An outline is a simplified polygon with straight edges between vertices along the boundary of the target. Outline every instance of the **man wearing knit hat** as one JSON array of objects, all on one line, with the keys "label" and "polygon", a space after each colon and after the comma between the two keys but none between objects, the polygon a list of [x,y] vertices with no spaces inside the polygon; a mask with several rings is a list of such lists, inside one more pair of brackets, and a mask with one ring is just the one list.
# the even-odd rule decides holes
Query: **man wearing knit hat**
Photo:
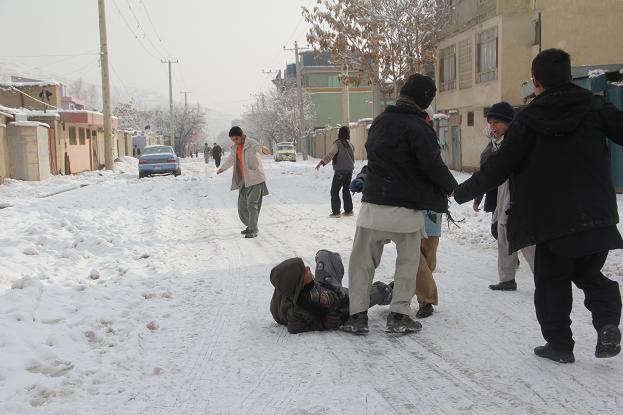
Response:
[{"label": "man wearing knit hat", "polygon": [[433,100],[436,90],[433,79],[416,73],[408,78],[401,90],[396,105],[390,105],[372,122],[366,144],[368,159],[368,170],[349,265],[350,317],[343,327],[345,331],[362,334],[368,332],[369,291],[386,241],[391,239],[396,245],[397,253],[393,295],[385,331],[392,333],[411,333],[419,331],[422,325],[411,317],[411,302],[416,286],[416,273],[420,260],[420,245],[424,230],[424,219],[422,211],[448,212],[448,196],[458,184],[442,160],[437,136],[434,130],[427,121],[428,115],[425,110]]},{"label": "man wearing knit hat", "polygon": [[239,126],[233,126],[229,132],[229,137],[232,142],[230,155],[216,173],[220,174],[234,165],[231,190],[239,189],[238,206],[239,218],[246,227],[241,233],[247,238],[257,238],[258,230],[257,224],[262,203],[263,197],[269,193],[265,181],[265,175],[261,160],[260,153],[268,155],[271,151],[255,140],[248,138]]},{"label": "man wearing knit hat", "polygon": [[[515,276],[519,265],[518,252],[509,253],[507,228],[508,216],[506,212],[510,209],[510,198],[509,181],[505,180],[493,193],[488,193],[487,197],[495,196],[494,207],[492,215],[492,223],[497,235],[499,283],[489,285],[490,290],[503,291],[515,291],[517,287]],[[491,141],[485,150],[490,149],[491,153],[489,157],[493,157],[502,144],[508,128],[514,117],[514,110],[509,103],[502,101],[493,105],[487,113],[488,128]],[[533,245],[520,249],[531,270],[534,271],[534,255],[535,247]],[[474,210],[478,210],[478,203],[476,198],[474,205]]]},{"label": "man wearing knit hat", "polygon": [[454,190],[454,199],[461,204],[510,179],[511,200],[508,215],[509,253],[535,244],[534,280],[535,284],[534,299],[536,315],[546,344],[534,348],[535,355],[561,363],[574,363],[574,343],[570,317],[573,301],[572,282],[585,293],[584,305],[590,311],[597,338],[594,355],[598,358],[613,357],[620,353],[621,332],[619,328],[622,304],[619,285],[601,272],[610,249],[623,249],[623,241],[616,225],[619,220],[615,190],[610,175],[607,139],[623,146],[623,113],[604,98],[573,84],[569,54],[559,49],[546,49],[533,58],[531,70],[536,97],[515,118],[508,130],[504,144],[474,175]]}]

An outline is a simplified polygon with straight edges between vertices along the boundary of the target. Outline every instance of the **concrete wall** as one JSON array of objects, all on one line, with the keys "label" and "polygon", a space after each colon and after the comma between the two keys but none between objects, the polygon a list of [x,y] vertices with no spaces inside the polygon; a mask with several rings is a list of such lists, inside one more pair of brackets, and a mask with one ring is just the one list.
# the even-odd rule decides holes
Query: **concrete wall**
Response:
[{"label": "concrete wall", "polygon": [[[310,156],[317,158],[322,158],[327,154],[337,137],[339,127],[331,127],[333,128],[328,128],[316,130],[311,140],[312,144],[309,151]],[[369,121],[360,121],[356,123],[351,123],[350,128],[351,142],[355,148],[355,160],[367,160],[367,153],[365,149],[365,144],[367,140]]]},{"label": "concrete wall", "polygon": [[7,129],[5,125],[6,121],[4,117],[0,116],[0,185],[5,178],[9,177],[9,169],[8,146],[6,132]]},{"label": "concrete wall", "polygon": [[623,1],[619,0],[538,0],[535,5],[542,10],[542,42],[543,48],[562,48],[571,54],[573,66],[623,63],[623,47],[621,43],[623,38]]},{"label": "concrete wall", "polygon": [[61,107],[61,85],[33,85],[31,86],[16,84],[13,84],[16,88],[29,96],[28,96],[7,88],[0,89],[0,103],[6,107],[17,108],[29,108],[35,110],[53,109],[29,97],[30,96],[40,100],[39,94],[44,90],[52,93],[49,104],[60,109]]},{"label": "concrete wall", "polygon": [[48,143],[48,128],[41,126],[29,126],[11,123],[7,128],[8,145],[10,164],[10,177],[15,179],[28,181],[43,180],[50,177],[50,165]]}]

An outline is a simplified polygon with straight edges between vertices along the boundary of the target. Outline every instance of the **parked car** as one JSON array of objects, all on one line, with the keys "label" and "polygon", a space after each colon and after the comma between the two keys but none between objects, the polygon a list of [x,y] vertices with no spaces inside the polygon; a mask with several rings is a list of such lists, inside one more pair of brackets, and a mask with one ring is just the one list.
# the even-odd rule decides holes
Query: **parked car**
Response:
[{"label": "parked car", "polygon": [[171,146],[157,145],[149,145],[144,147],[143,151],[139,158],[139,163],[138,167],[139,171],[139,178],[141,178],[155,174],[172,174],[176,176],[181,174],[180,158],[176,155],[174,150]]},{"label": "parked car", "polygon": [[290,161],[297,162],[297,157],[296,148],[292,142],[278,142],[276,146],[274,153],[274,161]]}]

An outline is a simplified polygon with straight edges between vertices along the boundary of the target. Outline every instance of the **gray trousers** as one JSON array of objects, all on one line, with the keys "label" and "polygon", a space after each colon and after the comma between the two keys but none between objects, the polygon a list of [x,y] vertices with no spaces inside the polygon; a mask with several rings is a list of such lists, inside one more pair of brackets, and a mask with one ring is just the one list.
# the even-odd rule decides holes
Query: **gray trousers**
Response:
[{"label": "gray trousers", "polygon": [[422,230],[411,233],[399,233],[374,230],[357,226],[349,265],[349,288],[350,298],[349,313],[352,315],[356,313],[369,310],[370,292],[376,269],[379,265],[386,240],[391,240],[396,244],[397,254],[394,277],[394,286],[390,311],[407,315],[411,315],[411,309],[410,305],[416,289],[416,272],[418,268],[420,259],[420,247],[422,236]]},{"label": "gray trousers", "polygon": [[[499,280],[502,282],[510,281],[514,279],[519,265],[518,252],[515,252],[509,255],[508,252],[508,243],[507,228],[506,224],[502,224],[498,223],[498,238],[497,242],[498,250],[498,268]],[[520,250],[531,270],[533,274],[534,272],[535,246],[533,245]]]},{"label": "gray trousers", "polygon": [[264,182],[259,184],[248,187],[241,186],[239,190],[238,203],[238,211],[239,217],[243,224],[252,232],[257,232],[258,230],[257,224],[262,203],[263,197],[267,192],[266,185]]}]

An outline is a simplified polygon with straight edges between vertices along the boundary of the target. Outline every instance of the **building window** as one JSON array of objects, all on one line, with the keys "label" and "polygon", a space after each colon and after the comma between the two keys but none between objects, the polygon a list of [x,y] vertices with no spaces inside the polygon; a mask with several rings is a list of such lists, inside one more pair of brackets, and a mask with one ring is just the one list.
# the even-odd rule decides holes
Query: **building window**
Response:
[{"label": "building window", "polygon": [[457,88],[456,87],[456,50],[455,45],[440,50],[439,68],[440,90],[443,91]]},{"label": "building window", "polygon": [[76,129],[77,128],[69,126],[69,144],[72,145],[77,145],[76,134]]},{"label": "building window", "polygon": [[497,79],[497,67],[498,63],[497,54],[498,43],[497,28],[494,28],[477,34],[476,69],[476,82],[484,82]]},{"label": "building window", "polygon": [[89,140],[91,139],[91,131],[90,129],[86,129],[86,139]]},{"label": "building window", "polygon": [[97,139],[97,130],[92,130],[92,139],[95,140]]},{"label": "building window", "polygon": [[85,130],[84,128],[80,128],[78,129],[79,137],[79,143],[80,145],[84,145],[85,143]]},{"label": "building window", "polygon": [[471,112],[467,112],[467,126],[474,126],[474,112],[470,111]]},{"label": "building window", "polygon": [[464,89],[471,88],[473,84],[473,77],[472,54],[472,38],[462,40],[459,44],[458,62],[459,70],[459,89]]},{"label": "building window", "polygon": [[535,20],[534,23],[534,40],[533,45],[540,45],[541,41],[541,24],[540,20]]}]

